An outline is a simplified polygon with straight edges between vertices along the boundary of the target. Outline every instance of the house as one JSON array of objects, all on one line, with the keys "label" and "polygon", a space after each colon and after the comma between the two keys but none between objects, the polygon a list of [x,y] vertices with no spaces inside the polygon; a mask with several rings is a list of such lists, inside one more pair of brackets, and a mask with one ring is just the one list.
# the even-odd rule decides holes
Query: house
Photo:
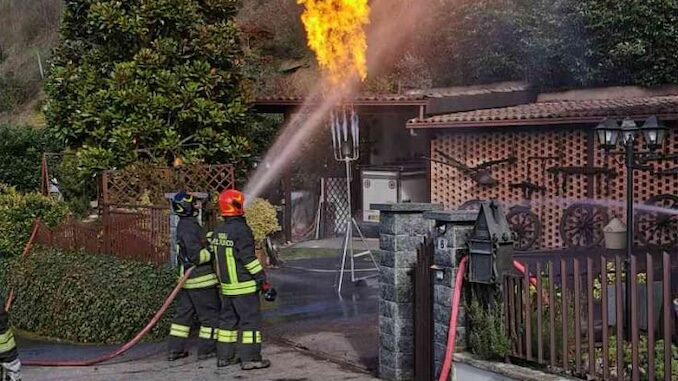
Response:
[{"label": "house", "polygon": [[[629,87],[591,89],[539,94],[526,83],[513,82],[479,86],[413,91],[403,95],[360,95],[352,101],[361,119],[361,132],[369,146],[352,175],[362,181],[352,181],[352,192],[360,202],[350,211],[368,226],[374,217],[367,204],[388,201],[431,201],[443,203],[447,208],[472,207],[476,199],[499,199],[516,220],[523,221],[527,236],[526,249],[555,247],[602,240],[598,227],[614,216],[622,216],[625,187],[625,170],[619,156],[608,154],[598,146],[594,129],[604,118],[630,118],[641,124],[649,116],[656,116],[673,131],[661,152],[675,156],[650,162],[653,171],[637,171],[635,194],[639,202],[651,202],[657,196],[678,194],[678,176],[675,172],[678,150],[678,86],[653,89]],[[371,176],[378,178],[379,172],[388,173],[389,186],[400,190],[402,177],[412,168],[421,168],[425,174],[416,180],[424,190],[404,198],[387,191],[370,192]],[[256,100],[254,111],[289,115],[294,113],[306,100],[299,98],[271,97]],[[335,194],[328,194],[329,189],[308,194],[324,194],[326,203],[334,205],[334,223],[349,212],[339,213],[342,187],[337,185]],[[592,222],[583,221],[581,213],[592,213],[597,228],[586,227]],[[324,232],[329,235],[339,233],[335,224]],[[295,206],[287,203],[287,216],[293,216]],[[336,174],[328,174],[328,178],[342,178]],[[315,199],[306,204],[319,205]]]}]

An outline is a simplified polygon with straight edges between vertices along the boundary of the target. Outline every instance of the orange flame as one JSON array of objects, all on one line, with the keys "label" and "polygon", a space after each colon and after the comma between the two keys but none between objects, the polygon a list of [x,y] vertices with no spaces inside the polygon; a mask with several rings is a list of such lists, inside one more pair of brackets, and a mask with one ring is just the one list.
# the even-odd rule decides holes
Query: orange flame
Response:
[{"label": "orange flame", "polygon": [[305,10],[301,17],[307,33],[308,45],[315,54],[320,67],[326,74],[333,85],[347,84],[351,80],[358,78],[364,81],[367,75],[366,53],[367,49],[367,40],[364,28],[369,23],[370,9],[367,0],[297,0],[298,4],[304,5]]}]

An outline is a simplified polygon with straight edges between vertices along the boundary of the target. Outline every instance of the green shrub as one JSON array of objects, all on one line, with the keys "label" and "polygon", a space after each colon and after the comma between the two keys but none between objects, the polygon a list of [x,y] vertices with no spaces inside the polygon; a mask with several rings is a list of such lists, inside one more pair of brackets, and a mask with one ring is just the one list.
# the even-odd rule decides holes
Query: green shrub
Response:
[{"label": "green shrub", "polygon": [[481,305],[477,299],[473,299],[466,308],[470,325],[469,336],[469,344],[473,353],[484,359],[491,360],[498,359],[502,360],[509,354],[510,348],[510,341],[505,332],[501,308],[487,308]]},{"label": "green shrub", "polygon": [[9,293],[8,280],[7,282],[8,276],[8,270],[10,265],[10,261],[6,258],[0,257],[0,301],[4,301]]},{"label": "green shrub", "polygon": [[37,190],[40,184],[40,179],[41,173],[40,169],[42,153],[46,151],[60,150],[58,146],[46,135],[44,130],[26,126],[0,125],[0,170],[0,182],[14,186],[22,192],[33,191]]},{"label": "green shrub", "polygon": [[22,194],[14,188],[0,184],[0,233],[0,257],[8,257],[17,255],[21,253],[30,236],[35,219],[38,218],[49,226],[53,226],[64,220],[69,213],[66,205],[55,200],[37,193],[30,193]]},{"label": "green shrub", "polygon": [[278,223],[276,210],[268,201],[258,198],[252,201],[248,206],[246,210],[247,222],[253,232],[254,238],[257,246],[261,247],[262,243],[269,235],[278,231],[281,229]]},{"label": "green shrub", "polygon": [[[150,265],[103,256],[95,256],[79,252],[65,252],[36,248],[31,255],[23,259],[15,259],[8,282],[17,295],[12,311],[13,324],[19,328],[44,336],[84,343],[119,343],[127,341],[146,325],[160,307],[176,283],[176,273],[170,268],[157,268]],[[171,310],[150,333],[148,339],[153,340],[164,337],[168,332]]]}]

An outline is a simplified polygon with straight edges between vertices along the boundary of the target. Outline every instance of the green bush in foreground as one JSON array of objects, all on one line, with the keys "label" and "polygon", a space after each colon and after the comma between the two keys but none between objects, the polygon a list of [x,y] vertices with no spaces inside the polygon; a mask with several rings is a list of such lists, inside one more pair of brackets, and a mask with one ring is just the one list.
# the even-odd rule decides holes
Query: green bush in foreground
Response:
[{"label": "green bush in foreground", "polygon": [[14,188],[0,184],[0,233],[0,257],[12,257],[20,254],[30,237],[34,221],[38,218],[49,226],[55,226],[66,218],[69,213],[68,207],[64,204],[35,192],[23,194],[19,192]]},{"label": "green bush in foreground", "polygon": [[[7,286],[15,288],[16,298],[12,311],[12,321],[16,327],[44,336],[84,343],[119,343],[127,341],[146,325],[160,307],[176,283],[175,273],[168,267],[164,268],[102,256],[95,256],[78,252],[65,252],[36,248],[27,258],[13,260]],[[168,333],[170,310],[147,337],[150,341],[162,338]]]}]

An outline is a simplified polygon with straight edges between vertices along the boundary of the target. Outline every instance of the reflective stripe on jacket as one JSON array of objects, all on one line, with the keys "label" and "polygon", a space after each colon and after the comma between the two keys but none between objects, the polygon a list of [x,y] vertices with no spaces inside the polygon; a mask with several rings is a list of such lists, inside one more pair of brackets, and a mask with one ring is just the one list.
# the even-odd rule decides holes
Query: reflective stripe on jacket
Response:
[{"label": "reflective stripe on jacket", "polygon": [[177,226],[176,233],[177,257],[179,265],[179,278],[183,277],[185,269],[183,263],[186,261],[196,265],[189,278],[183,287],[185,289],[196,289],[210,287],[217,285],[219,280],[214,272],[212,263],[213,255],[209,250],[205,234],[196,217],[181,217]]},{"label": "reflective stripe on jacket", "polygon": [[216,264],[223,294],[227,296],[236,296],[252,294],[257,292],[257,282],[262,282],[265,278],[262,265],[255,255],[255,244],[252,232],[244,217],[228,217],[215,228],[213,232],[208,233],[211,250],[215,255]]}]

